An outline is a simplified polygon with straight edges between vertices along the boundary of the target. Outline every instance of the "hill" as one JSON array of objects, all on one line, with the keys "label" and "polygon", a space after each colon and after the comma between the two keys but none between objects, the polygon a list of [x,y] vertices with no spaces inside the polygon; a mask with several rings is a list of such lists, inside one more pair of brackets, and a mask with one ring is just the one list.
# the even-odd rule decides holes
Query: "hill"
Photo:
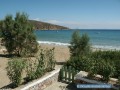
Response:
[{"label": "hill", "polygon": [[69,29],[69,28],[62,26],[52,24],[44,22],[32,20],[29,20],[32,25],[33,23],[35,30],[60,30]]}]

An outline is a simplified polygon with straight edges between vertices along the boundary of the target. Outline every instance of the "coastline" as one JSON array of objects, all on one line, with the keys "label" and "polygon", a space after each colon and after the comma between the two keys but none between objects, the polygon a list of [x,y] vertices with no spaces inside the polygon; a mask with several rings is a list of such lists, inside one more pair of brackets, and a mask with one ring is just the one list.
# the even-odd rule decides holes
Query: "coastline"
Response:
[{"label": "coastline", "polygon": [[[69,60],[70,56],[69,48],[68,47],[69,45],[53,44],[41,43],[38,44],[40,45],[42,49],[50,49],[55,48],[55,52],[54,50],[55,56],[55,60],[58,62],[64,62],[68,60]],[[113,51],[117,49],[105,48],[101,48],[91,47],[91,48],[93,52],[95,51],[99,51],[99,50],[103,51],[112,50],[110,51],[114,50]]]},{"label": "coastline", "polygon": [[[88,34],[88,35],[90,39],[90,43],[92,46],[92,48],[104,50],[120,50],[120,36],[119,38],[120,34],[120,31],[118,30],[111,30],[107,29],[109,30],[104,29],[100,30],[102,29],[93,29],[95,30],[89,29],[91,30],[87,29],[80,29],[79,32],[80,30],[80,35],[85,34],[85,33]],[[42,30],[44,31],[35,31],[35,34],[37,38],[37,40],[39,43],[56,45],[61,45],[68,46],[70,45],[71,37],[73,33],[76,30],[63,30],[57,31],[51,30],[53,31],[45,30],[47,31]]]},{"label": "coastline", "polygon": [[[56,46],[59,47],[57,46],[63,47],[67,47],[67,49],[70,44],[68,43],[55,42],[49,41],[39,41],[37,42],[41,45],[45,45],[48,46],[48,45],[56,47],[54,46]],[[120,50],[120,47],[107,46],[95,45],[91,45],[91,47],[92,51],[99,50],[104,51],[111,50],[115,51],[113,50]]]}]

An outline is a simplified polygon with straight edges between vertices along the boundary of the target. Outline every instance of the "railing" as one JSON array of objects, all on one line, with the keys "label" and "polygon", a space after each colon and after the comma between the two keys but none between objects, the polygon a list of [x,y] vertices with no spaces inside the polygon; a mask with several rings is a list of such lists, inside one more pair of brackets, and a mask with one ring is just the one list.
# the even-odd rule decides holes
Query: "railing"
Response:
[{"label": "railing", "polygon": [[74,82],[74,77],[78,72],[78,70],[76,70],[70,66],[69,67],[65,66],[61,68],[60,71],[59,76],[59,80],[65,82],[69,83]]}]

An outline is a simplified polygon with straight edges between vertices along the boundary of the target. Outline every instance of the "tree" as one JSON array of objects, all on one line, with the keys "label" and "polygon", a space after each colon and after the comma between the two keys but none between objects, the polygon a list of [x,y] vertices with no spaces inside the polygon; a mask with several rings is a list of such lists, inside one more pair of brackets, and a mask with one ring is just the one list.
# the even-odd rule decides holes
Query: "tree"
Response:
[{"label": "tree", "polygon": [[91,50],[90,51],[89,37],[88,38],[87,34],[83,34],[82,37],[80,37],[79,32],[80,31],[75,31],[72,36],[72,39],[70,44],[71,44],[69,47],[71,55],[71,57],[77,57],[75,56],[80,57],[81,57],[85,55],[88,55],[89,54]]},{"label": "tree", "polygon": [[16,13],[16,17],[13,19],[12,15],[7,15],[5,18],[0,24],[1,27],[0,27],[2,31],[2,36],[4,43],[5,46],[9,54],[15,54],[19,56],[30,55],[34,55],[38,50],[38,43],[37,43],[35,35],[33,33],[33,26],[29,23],[27,14],[23,13],[22,14],[20,13]]},{"label": "tree", "polygon": [[2,21],[0,19],[0,39],[1,37],[1,33],[2,25],[1,27]]}]

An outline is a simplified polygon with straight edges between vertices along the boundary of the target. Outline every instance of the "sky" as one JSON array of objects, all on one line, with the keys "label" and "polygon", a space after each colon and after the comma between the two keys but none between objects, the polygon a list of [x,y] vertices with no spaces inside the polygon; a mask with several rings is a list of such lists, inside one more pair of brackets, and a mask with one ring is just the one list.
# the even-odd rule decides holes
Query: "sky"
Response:
[{"label": "sky", "polygon": [[6,15],[11,14],[14,16],[15,16],[16,12],[24,12],[28,14],[30,19],[34,20],[47,22],[55,24],[60,25],[66,26],[73,29],[79,28],[80,29],[120,29],[120,0],[0,0],[0,21],[2,18],[3,20]]}]

